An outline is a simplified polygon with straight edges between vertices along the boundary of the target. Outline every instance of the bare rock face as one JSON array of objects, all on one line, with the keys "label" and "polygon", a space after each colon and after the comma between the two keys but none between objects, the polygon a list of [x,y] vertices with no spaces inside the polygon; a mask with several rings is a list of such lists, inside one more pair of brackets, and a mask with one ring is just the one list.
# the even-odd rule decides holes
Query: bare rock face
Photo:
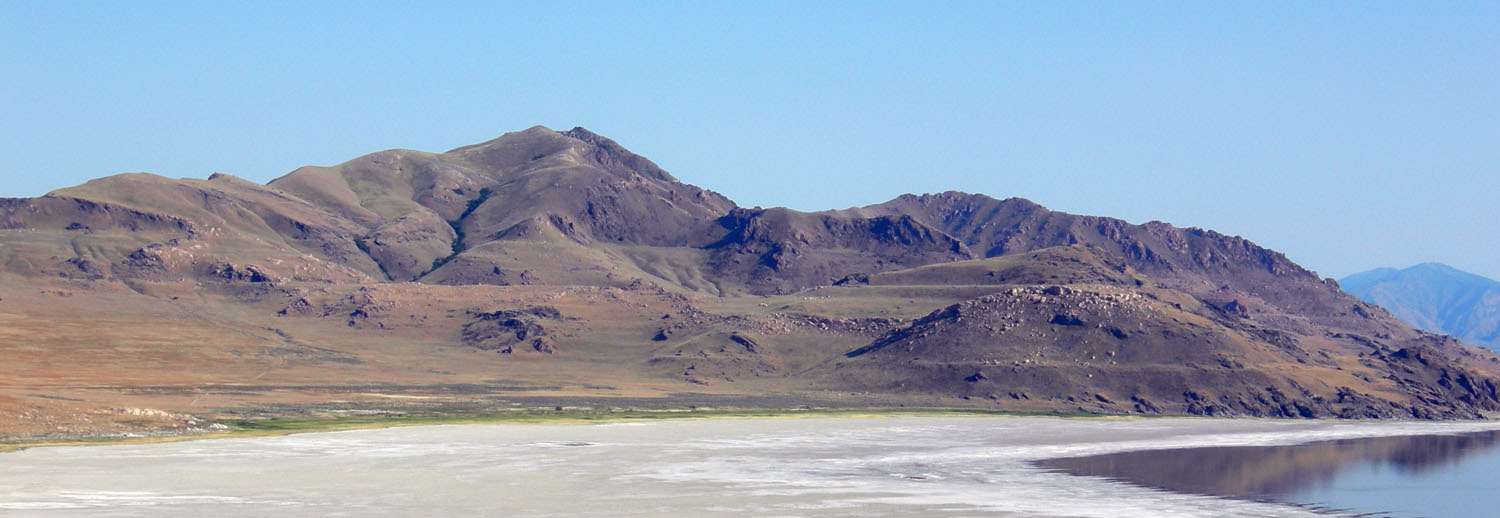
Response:
[{"label": "bare rock face", "polygon": [[231,282],[264,283],[276,283],[277,279],[260,267],[255,265],[245,265],[239,266],[229,263],[222,263],[211,266],[207,275]]},{"label": "bare rock face", "polygon": [[757,341],[750,337],[738,333],[730,334],[730,340],[735,343],[743,347],[748,353],[759,353],[758,348],[760,345]]},{"label": "bare rock face", "polygon": [[556,353],[556,344],[549,335],[548,323],[561,321],[565,317],[555,308],[544,306],[536,306],[520,309],[500,310],[492,312],[475,314],[462,328],[461,337],[465,344],[480,350],[491,351],[507,355],[517,353],[518,347],[540,353],[551,354]]},{"label": "bare rock face", "polygon": [[877,272],[972,258],[967,248],[954,238],[905,216],[885,216],[862,218],[826,213],[802,213],[785,209],[736,209],[716,222],[724,233],[701,247],[711,252],[709,266],[718,275],[742,282],[758,293],[782,293],[812,286],[829,284],[853,272]]}]

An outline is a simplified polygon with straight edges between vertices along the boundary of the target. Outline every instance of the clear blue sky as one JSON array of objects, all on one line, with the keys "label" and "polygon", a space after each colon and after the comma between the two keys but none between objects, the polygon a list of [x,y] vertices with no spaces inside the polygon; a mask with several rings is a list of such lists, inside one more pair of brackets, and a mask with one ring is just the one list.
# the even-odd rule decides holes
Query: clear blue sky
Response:
[{"label": "clear blue sky", "polygon": [[581,124],[650,158],[683,180],[724,193],[741,204],[816,210],[877,203],[904,192],[968,191],[1029,198],[1053,209],[1209,228],[1245,236],[1329,277],[1375,267],[1438,261],[1500,279],[1500,3],[1384,2],[1318,3],[824,2],[584,2],[523,4],[332,2],[47,2],[0,0],[0,151],[0,196],[31,196],[120,171],[147,171],[174,177],[204,177],[216,170],[263,182],[306,164],[334,164],[368,152],[397,147],[442,151],[541,123],[559,130]]}]

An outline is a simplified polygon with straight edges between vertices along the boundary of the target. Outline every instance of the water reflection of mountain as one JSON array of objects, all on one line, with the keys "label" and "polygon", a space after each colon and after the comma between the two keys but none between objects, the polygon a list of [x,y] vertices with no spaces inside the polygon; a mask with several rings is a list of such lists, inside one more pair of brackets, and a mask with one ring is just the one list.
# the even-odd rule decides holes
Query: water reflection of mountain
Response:
[{"label": "water reflection of mountain", "polygon": [[1457,435],[1417,436],[1338,440],[1290,446],[1220,447],[1143,451],[1041,461],[1037,465],[1075,475],[1103,477],[1137,485],[1175,491],[1220,496],[1261,498],[1271,497],[1326,484],[1343,470],[1368,465],[1386,465],[1406,473],[1415,474],[1451,465],[1466,457],[1488,451],[1500,446],[1500,431]]}]

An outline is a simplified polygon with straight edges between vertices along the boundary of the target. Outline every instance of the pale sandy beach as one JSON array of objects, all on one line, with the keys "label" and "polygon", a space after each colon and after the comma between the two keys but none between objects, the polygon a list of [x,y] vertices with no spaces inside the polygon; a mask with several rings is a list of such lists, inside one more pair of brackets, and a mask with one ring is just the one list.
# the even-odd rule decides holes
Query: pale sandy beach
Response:
[{"label": "pale sandy beach", "polygon": [[1020,417],[887,417],[879,418],[734,419],[576,425],[448,425],[147,444],[29,449],[0,455],[0,513],[21,516],[478,516],[1031,516],[1042,517],[1223,516],[1289,517],[1317,515],[1296,506],[1184,495],[1044,471],[1029,465],[1032,460],[1133,450],[1206,446],[1291,444],[1341,438],[1466,432],[1500,428],[1500,423],[1356,422],[1196,419],[1068,419]]}]

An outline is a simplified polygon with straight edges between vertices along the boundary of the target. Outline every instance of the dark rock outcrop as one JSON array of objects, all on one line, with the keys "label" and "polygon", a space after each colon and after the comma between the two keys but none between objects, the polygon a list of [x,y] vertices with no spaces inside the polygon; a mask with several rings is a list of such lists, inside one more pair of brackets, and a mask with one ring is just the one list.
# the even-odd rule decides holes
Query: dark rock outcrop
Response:
[{"label": "dark rock outcrop", "polygon": [[466,345],[480,350],[493,351],[503,354],[514,354],[517,346],[526,345],[533,351],[548,354],[556,353],[556,345],[544,323],[561,321],[564,317],[557,309],[547,306],[534,306],[529,308],[500,310],[492,312],[473,314],[468,322],[464,324],[461,330],[461,338]]}]

